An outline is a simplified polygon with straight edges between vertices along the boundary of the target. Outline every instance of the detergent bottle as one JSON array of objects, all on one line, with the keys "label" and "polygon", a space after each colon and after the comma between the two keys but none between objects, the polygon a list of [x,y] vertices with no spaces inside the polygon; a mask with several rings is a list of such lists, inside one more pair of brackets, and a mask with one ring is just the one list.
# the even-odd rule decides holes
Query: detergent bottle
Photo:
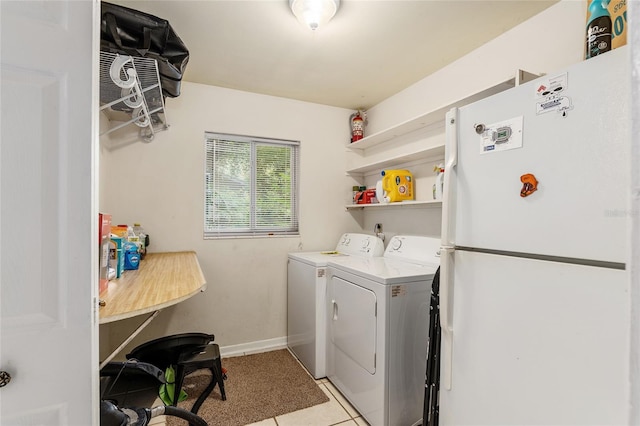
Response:
[{"label": "detergent bottle", "polygon": [[586,30],[586,59],[593,57],[611,50],[612,36],[612,23],[608,8],[609,0],[592,0],[589,6],[589,12],[590,14]]},{"label": "detergent bottle", "polygon": [[436,173],[436,182],[433,186],[433,196],[434,200],[442,200],[443,195],[444,173],[445,171],[444,166],[442,163],[433,168]]},{"label": "detergent bottle", "polygon": [[395,202],[414,199],[413,176],[411,172],[407,170],[401,169],[399,170],[384,170],[381,172],[382,176],[381,185],[383,192],[383,198],[389,202]]},{"label": "detergent bottle", "polygon": [[376,184],[376,197],[378,201],[378,203],[388,203],[390,202],[389,197],[387,197],[384,190],[382,186],[382,180],[378,180]]}]

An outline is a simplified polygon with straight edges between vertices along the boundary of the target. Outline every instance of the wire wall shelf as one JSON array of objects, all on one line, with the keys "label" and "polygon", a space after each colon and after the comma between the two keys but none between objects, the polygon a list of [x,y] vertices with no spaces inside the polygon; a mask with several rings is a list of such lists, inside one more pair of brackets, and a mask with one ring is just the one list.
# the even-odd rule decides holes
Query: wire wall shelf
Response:
[{"label": "wire wall shelf", "polygon": [[109,133],[132,124],[138,127],[140,138],[145,141],[150,142],[154,137],[156,132],[168,129],[165,114],[164,100],[161,88],[157,63],[154,59],[115,54],[101,51],[100,56],[100,110],[105,113],[112,126],[101,133],[101,135]]}]

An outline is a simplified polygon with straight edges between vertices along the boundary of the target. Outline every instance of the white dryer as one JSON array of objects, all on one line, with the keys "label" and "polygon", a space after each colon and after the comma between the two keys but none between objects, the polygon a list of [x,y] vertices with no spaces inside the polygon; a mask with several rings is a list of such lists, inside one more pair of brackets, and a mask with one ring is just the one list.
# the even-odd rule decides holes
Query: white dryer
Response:
[{"label": "white dryer", "polygon": [[339,239],[335,250],[316,252],[296,252],[288,254],[287,333],[287,346],[316,379],[326,377],[326,270],[328,260],[350,256],[367,258],[375,256],[380,257],[384,252],[384,246],[382,240],[372,235],[352,233],[346,233]]},{"label": "white dryer", "polygon": [[422,419],[430,306],[430,292],[433,278],[439,265],[440,240],[435,238],[412,236],[396,236],[391,239],[383,257],[366,259],[353,257],[329,260],[327,271],[327,319],[328,323],[327,360],[327,377],[344,395],[372,426],[418,425]]}]

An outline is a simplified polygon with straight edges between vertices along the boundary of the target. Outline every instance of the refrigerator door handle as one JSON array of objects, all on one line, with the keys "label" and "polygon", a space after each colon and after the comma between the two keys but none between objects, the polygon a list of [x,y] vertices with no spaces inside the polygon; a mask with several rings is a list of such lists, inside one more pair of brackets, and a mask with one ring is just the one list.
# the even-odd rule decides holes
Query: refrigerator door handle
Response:
[{"label": "refrigerator door handle", "polygon": [[446,123],[448,126],[448,131],[446,139],[446,143],[448,150],[449,155],[445,162],[447,167],[451,168],[457,165],[457,160],[458,156],[457,149],[457,127],[458,115],[459,109],[454,107],[446,115]]},{"label": "refrigerator door handle", "polygon": [[441,240],[443,246],[454,246],[451,236],[450,231],[454,225],[455,219],[454,213],[455,207],[452,203],[453,199],[454,188],[453,188],[455,181],[452,180],[452,175],[457,164],[458,153],[457,152],[457,143],[458,137],[457,133],[458,109],[453,107],[446,115],[446,119],[445,160],[445,166],[443,195],[442,206],[442,223]]},{"label": "refrigerator door handle", "polygon": [[454,248],[450,247],[442,247],[441,251],[440,288],[440,318],[442,334],[441,359],[441,384],[445,390],[451,390],[452,386],[452,364],[453,330],[450,310],[453,306],[450,291],[452,290],[451,281],[451,263],[454,252]]}]

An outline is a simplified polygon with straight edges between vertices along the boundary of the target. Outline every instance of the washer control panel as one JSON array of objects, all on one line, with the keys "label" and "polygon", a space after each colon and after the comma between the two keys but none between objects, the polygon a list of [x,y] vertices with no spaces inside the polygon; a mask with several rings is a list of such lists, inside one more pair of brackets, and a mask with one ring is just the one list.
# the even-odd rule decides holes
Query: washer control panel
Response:
[{"label": "washer control panel", "polygon": [[379,257],[383,255],[384,251],[384,244],[381,239],[373,235],[353,233],[355,234],[346,233],[340,238],[336,248],[336,251],[342,254],[362,256],[365,257]]}]

